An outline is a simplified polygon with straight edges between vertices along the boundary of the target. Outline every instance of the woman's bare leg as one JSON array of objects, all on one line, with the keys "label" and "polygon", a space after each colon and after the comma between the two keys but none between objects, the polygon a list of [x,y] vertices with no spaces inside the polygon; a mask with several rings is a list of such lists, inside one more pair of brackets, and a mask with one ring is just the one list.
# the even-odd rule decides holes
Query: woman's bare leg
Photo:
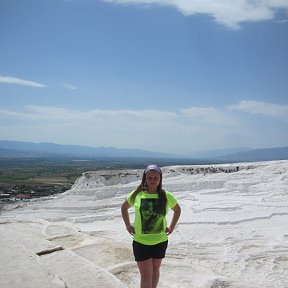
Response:
[{"label": "woman's bare leg", "polygon": [[163,259],[154,259],[150,258],[150,259],[142,261],[137,262],[138,268],[141,276],[140,287],[141,288],[156,288],[158,284],[160,276],[160,268],[162,260]]},{"label": "woman's bare leg", "polygon": [[160,276],[160,268],[162,260],[163,259],[152,259],[153,263],[153,269],[152,284],[152,288],[156,288],[158,284]]},{"label": "woman's bare leg", "polygon": [[151,257],[150,259],[142,261],[138,261],[137,263],[140,274],[141,275],[140,288],[152,288],[153,269],[153,262]]}]

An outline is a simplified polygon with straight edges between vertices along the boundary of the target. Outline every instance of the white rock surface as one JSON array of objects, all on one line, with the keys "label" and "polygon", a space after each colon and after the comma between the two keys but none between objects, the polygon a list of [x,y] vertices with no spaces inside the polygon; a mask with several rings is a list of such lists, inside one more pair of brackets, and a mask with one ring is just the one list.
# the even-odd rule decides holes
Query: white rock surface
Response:
[{"label": "white rock surface", "polygon": [[[229,287],[234,288],[288,288],[288,160],[267,162],[196,166],[172,166],[163,168],[164,175],[163,184],[165,189],[173,192],[182,208],[182,213],[178,226],[170,238],[166,257],[161,268],[161,277],[158,287],[205,288]],[[131,236],[126,232],[120,213],[120,205],[130,191],[138,185],[142,176],[142,170],[119,170],[113,171],[88,172],[78,179],[72,189],[56,197],[18,203],[18,208],[5,207],[0,216],[0,288],[12,288],[97,287],[139,287],[139,275],[133,258],[131,246]]]}]

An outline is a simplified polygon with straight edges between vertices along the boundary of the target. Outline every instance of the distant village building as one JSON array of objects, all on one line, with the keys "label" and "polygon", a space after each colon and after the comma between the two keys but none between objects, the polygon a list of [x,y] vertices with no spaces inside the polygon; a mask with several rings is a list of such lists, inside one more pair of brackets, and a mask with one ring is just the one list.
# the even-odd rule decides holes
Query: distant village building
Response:
[{"label": "distant village building", "polygon": [[11,195],[7,193],[3,193],[1,194],[0,195],[0,199],[2,199],[9,198]]},{"label": "distant village building", "polygon": [[27,194],[21,194],[23,193],[15,195],[15,198],[18,199],[22,200],[25,199],[30,199],[31,197],[31,195]]}]

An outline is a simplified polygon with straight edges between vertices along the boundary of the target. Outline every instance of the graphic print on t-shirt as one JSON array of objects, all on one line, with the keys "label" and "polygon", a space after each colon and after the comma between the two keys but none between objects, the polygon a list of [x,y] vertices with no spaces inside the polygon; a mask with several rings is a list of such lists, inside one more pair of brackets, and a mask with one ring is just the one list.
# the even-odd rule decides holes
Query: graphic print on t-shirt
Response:
[{"label": "graphic print on t-shirt", "polygon": [[155,199],[146,198],[142,199],[141,198],[140,212],[141,216],[142,228],[142,234],[154,234],[159,233],[164,231],[164,222],[163,222],[165,215],[165,209],[163,212],[163,208],[159,205],[159,199]]}]

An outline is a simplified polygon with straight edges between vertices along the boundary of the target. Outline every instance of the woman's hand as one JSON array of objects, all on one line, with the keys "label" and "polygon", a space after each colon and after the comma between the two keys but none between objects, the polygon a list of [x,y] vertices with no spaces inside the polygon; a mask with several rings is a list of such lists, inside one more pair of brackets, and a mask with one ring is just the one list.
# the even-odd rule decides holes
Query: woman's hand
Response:
[{"label": "woman's hand", "polygon": [[129,233],[129,234],[134,235],[135,234],[135,230],[134,226],[130,225],[126,227],[126,228]]},{"label": "woman's hand", "polygon": [[169,227],[166,227],[166,231],[165,231],[167,235],[170,235],[173,231],[174,230]]}]

